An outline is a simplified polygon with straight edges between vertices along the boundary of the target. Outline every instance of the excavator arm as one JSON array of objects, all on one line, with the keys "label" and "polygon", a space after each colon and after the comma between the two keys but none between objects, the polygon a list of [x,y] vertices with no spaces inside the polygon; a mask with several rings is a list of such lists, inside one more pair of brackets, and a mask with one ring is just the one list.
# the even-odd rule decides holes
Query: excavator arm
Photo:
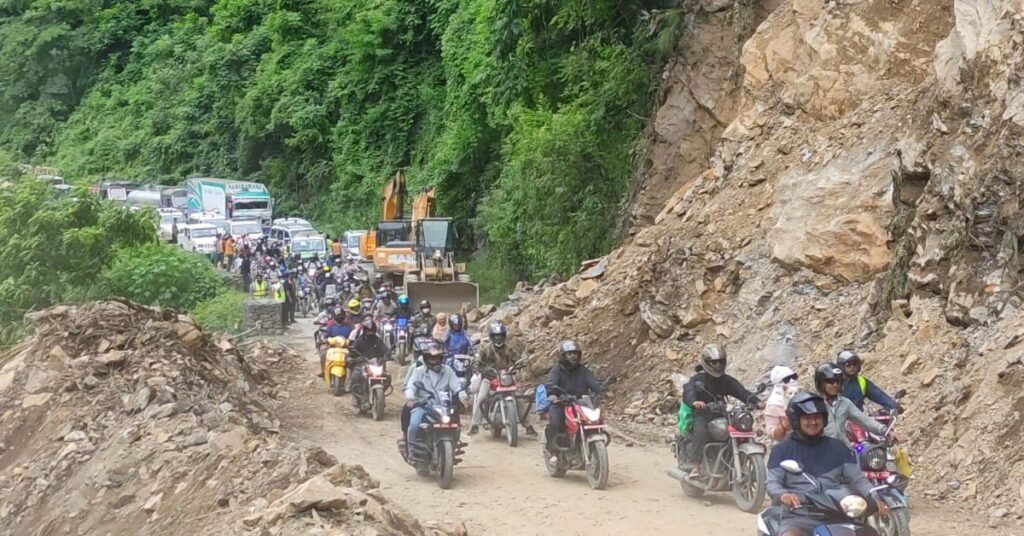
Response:
[{"label": "excavator arm", "polygon": [[406,190],[404,174],[399,170],[385,185],[383,191],[382,200],[381,221],[402,220],[404,213],[404,205]]}]

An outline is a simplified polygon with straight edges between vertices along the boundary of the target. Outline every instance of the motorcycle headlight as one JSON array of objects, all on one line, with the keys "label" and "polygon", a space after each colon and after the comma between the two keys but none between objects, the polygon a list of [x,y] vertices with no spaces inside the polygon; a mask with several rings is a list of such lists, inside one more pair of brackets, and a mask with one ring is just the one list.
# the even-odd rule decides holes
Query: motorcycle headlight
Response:
[{"label": "motorcycle headlight", "polygon": [[741,412],[733,416],[733,426],[739,431],[744,432],[748,432],[753,429],[754,421],[752,414],[747,412]]},{"label": "motorcycle headlight", "polygon": [[874,471],[883,471],[886,467],[887,456],[885,447],[880,446],[871,449],[861,455],[861,467],[863,470]]},{"label": "motorcycle headlight", "polygon": [[444,424],[449,424],[451,420],[451,418],[447,415],[443,415],[441,418],[441,422]]},{"label": "motorcycle headlight", "polygon": [[503,373],[500,375],[499,382],[500,386],[504,387],[508,387],[514,385],[514,378],[511,374],[507,373]]},{"label": "motorcycle headlight", "polygon": [[859,518],[867,509],[867,503],[865,499],[856,495],[850,495],[843,498],[840,502],[840,504],[844,512],[851,518]]},{"label": "motorcycle headlight", "polygon": [[383,366],[378,366],[370,365],[369,364],[368,369],[371,375],[375,376],[379,376],[383,375]]},{"label": "motorcycle headlight", "polygon": [[580,406],[580,408],[583,414],[588,421],[593,422],[599,421],[601,413],[599,408],[591,408]]},{"label": "motorcycle headlight", "polygon": [[390,331],[393,329],[393,325],[389,323],[385,323],[384,325],[383,323],[383,330],[386,331]]}]

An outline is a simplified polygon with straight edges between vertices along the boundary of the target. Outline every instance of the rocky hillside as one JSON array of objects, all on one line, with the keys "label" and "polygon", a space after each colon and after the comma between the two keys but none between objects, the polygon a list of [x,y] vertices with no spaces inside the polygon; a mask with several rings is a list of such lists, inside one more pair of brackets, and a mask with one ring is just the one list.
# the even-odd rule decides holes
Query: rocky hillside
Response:
[{"label": "rocky hillside", "polygon": [[[795,0],[784,2],[713,2],[684,39],[710,50],[666,72],[662,105],[650,130],[650,152],[635,192],[632,230],[618,249],[566,282],[521,290],[493,315],[510,321],[535,355],[535,370],[545,368],[556,342],[566,336],[582,340],[590,362],[617,379],[615,407],[656,424],[670,424],[658,402],[671,372],[691,370],[699,347],[715,340],[727,344],[734,372],[751,382],[779,362],[794,364],[804,375],[845,347],[855,347],[867,359],[866,374],[891,391],[906,388],[909,412],[903,424],[917,468],[912,493],[960,504],[980,502],[993,523],[1010,523],[1024,515],[1024,455],[1017,446],[1024,410],[1022,353],[1024,337],[1019,251],[1022,237],[1021,188],[1024,183],[1024,2],[1005,0],[843,0]],[[728,23],[753,20],[752,33],[729,32]],[[741,48],[724,46],[730,36],[743,40]]]},{"label": "rocky hillside", "polygon": [[300,448],[278,439],[278,422],[269,406],[282,395],[270,377],[275,368],[301,367],[299,356],[260,345],[242,355],[228,339],[215,339],[172,311],[142,307],[128,302],[106,302],[77,307],[56,307],[30,315],[36,335],[0,356],[0,534],[67,534],[397,534],[415,536],[440,536],[451,532],[424,527],[402,509],[391,505],[379,492],[379,484],[360,467],[343,465],[319,448]]}]

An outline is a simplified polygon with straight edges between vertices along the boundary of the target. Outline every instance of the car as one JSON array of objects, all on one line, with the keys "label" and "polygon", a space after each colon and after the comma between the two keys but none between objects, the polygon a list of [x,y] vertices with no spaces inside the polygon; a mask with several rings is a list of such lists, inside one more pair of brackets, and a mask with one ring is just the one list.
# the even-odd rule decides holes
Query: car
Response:
[{"label": "car", "polygon": [[222,235],[227,232],[227,220],[220,214],[213,212],[197,212],[189,215],[187,221],[190,224],[198,224],[205,223],[214,225]]},{"label": "car", "polygon": [[185,215],[179,210],[171,208],[159,208],[156,212],[158,231],[158,236],[160,240],[171,241],[174,224],[176,223],[180,226],[184,224],[186,219]]},{"label": "car", "polygon": [[303,259],[311,258],[317,256],[321,258],[325,258],[328,250],[326,238],[321,234],[315,231],[309,230],[305,231],[297,231],[291,239],[290,246],[290,253],[293,255],[298,255]]},{"label": "car", "polygon": [[183,250],[193,252],[205,254],[213,254],[216,250],[216,243],[218,236],[218,229],[215,225],[207,223],[195,223],[179,226],[178,239],[178,244]]},{"label": "car", "polygon": [[342,241],[343,254],[346,259],[350,259],[363,260],[359,247],[359,241],[362,236],[367,234],[367,230],[351,230],[343,232]]},{"label": "car", "polygon": [[289,244],[295,236],[300,233],[317,232],[310,225],[298,223],[287,223],[272,226],[270,232],[269,236],[271,243],[279,245]]}]

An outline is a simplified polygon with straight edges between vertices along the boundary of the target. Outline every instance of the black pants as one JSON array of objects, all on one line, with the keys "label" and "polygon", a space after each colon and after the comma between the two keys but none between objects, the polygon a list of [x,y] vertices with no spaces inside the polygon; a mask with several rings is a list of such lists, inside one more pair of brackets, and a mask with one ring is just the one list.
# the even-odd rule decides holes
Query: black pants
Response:
[{"label": "black pants", "polygon": [[293,301],[288,302],[288,308],[287,306],[288,313],[288,317],[289,323],[296,323],[295,316],[297,306],[297,302]]},{"label": "black pants", "polygon": [[565,431],[565,407],[556,404],[550,406],[548,413],[549,417],[549,421],[545,429],[545,435],[547,444],[547,448],[550,453],[556,452],[555,444],[555,439],[557,435]]},{"label": "black pants", "polygon": [[410,410],[411,408],[404,404],[403,404],[401,409],[400,424],[403,439],[407,436],[407,430],[409,425],[410,419]]},{"label": "black pants", "polygon": [[242,276],[243,291],[247,294],[250,292],[251,282],[251,275],[248,273],[243,273]]},{"label": "black pants", "polygon": [[687,454],[692,462],[699,462],[703,460],[704,448],[710,440],[708,428],[708,423],[721,415],[710,413],[706,412],[695,412],[693,417],[692,438],[690,445],[690,450]]},{"label": "black pants", "polygon": [[283,329],[287,329],[289,322],[289,309],[291,306],[290,302],[284,301],[286,302],[281,302],[281,322]]}]

